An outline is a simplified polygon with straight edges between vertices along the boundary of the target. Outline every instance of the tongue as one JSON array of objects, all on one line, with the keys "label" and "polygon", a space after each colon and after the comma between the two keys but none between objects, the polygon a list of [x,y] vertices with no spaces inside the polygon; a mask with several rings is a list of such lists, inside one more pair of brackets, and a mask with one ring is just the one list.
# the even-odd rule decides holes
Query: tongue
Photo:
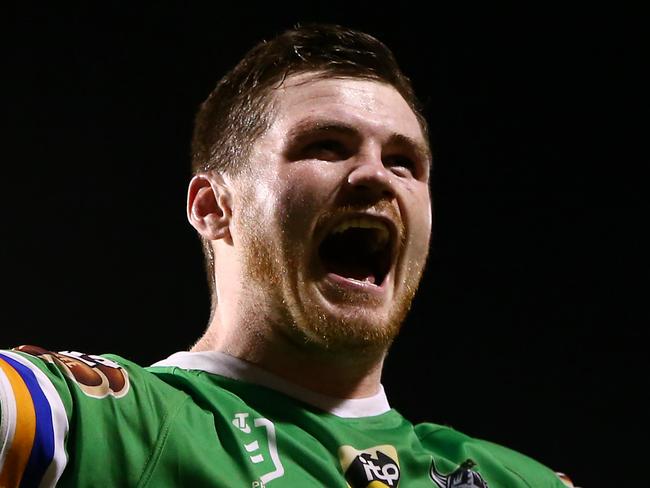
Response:
[{"label": "tongue", "polygon": [[365,281],[374,284],[375,282],[375,276],[367,267],[357,263],[348,262],[344,265],[337,265],[333,263],[330,267],[330,271],[340,276],[353,279],[359,281]]}]

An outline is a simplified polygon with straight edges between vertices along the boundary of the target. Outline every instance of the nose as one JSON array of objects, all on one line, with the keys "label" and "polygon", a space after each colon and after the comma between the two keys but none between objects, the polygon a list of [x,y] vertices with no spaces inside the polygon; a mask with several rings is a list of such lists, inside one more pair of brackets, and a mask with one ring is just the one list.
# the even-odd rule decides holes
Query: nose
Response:
[{"label": "nose", "polygon": [[384,198],[392,198],[394,195],[393,180],[394,176],[384,165],[380,157],[366,157],[359,161],[352,169],[348,175],[347,180],[349,186],[357,193],[362,194],[379,199]]}]

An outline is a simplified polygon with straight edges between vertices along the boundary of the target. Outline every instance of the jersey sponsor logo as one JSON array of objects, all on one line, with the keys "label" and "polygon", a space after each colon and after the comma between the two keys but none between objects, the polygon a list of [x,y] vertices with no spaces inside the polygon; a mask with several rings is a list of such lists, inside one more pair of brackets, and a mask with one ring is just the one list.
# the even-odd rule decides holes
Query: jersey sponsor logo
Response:
[{"label": "jersey sponsor logo", "polygon": [[339,460],[349,488],[397,488],[400,480],[400,470],[397,452],[394,446],[390,445],[375,446],[364,450],[358,450],[351,446],[345,446],[339,447]]},{"label": "jersey sponsor logo", "polygon": [[278,452],[275,427],[272,421],[265,418],[250,418],[250,414],[246,412],[240,412],[235,414],[231,422],[240,431],[245,434],[242,446],[250,462],[265,472],[258,479],[252,482],[252,488],[264,488],[272,481],[283,476],[285,471]]},{"label": "jersey sponsor logo", "polygon": [[123,368],[116,363],[100,356],[85,354],[73,351],[52,352],[36,346],[26,345],[14,349],[34,356],[56,365],[70,378],[75,382],[86,395],[95,398],[104,398],[110,395],[119,399],[128,393],[130,384],[128,374]]},{"label": "jersey sponsor logo", "polygon": [[445,475],[439,472],[435,465],[435,461],[432,459],[430,471],[430,476],[436,486],[440,488],[488,488],[487,482],[482,478],[480,474],[472,470],[477,465],[473,461],[469,459],[463,462],[456,470],[449,474]]}]

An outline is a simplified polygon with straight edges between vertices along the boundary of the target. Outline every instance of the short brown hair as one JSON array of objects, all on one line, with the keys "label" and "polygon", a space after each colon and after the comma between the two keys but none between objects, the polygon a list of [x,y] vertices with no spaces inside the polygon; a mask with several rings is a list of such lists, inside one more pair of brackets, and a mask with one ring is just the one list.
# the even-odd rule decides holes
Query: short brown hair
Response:
[{"label": "short brown hair", "polygon": [[367,34],[336,25],[316,24],[307,24],[288,30],[271,40],[261,42],[251,49],[235,67],[223,77],[201,106],[196,116],[192,144],[192,168],[194,173],[216,170],[228,174],[238,174],[246,163],[253,143],[272,123],[270,109],[272,93],[288,76],[306,72],[317,72],[323,77],[349,77],[376,80],[392,85],[403,97],[417,116],[425,136],[428,132],[426,122],[409,80],[401,71],[392,53],[382,42]]},{"label": "short brown hair", "polygon": [[[237,176],[246,168],[250,152],[256,140],[269,128],[273,121],[272,105],[274,92],[289,75],[311,72],[322,78],[339,77],[369,79],[389,84],[399,92],[418,118],[424,137],[428,142],[428,127],[410,81],[400,69],[391,50],[371,35],[336,25],[320,24],[305,24],[286,31],[269,41],[262,41],[250,50],[237,65],[220,80],[215,88],[201,105],[196,116],[191,148],[193,174],[214,171]],[[212,251],[209,242],[203,242],[209,282],[214,303],[214,272]]]}]

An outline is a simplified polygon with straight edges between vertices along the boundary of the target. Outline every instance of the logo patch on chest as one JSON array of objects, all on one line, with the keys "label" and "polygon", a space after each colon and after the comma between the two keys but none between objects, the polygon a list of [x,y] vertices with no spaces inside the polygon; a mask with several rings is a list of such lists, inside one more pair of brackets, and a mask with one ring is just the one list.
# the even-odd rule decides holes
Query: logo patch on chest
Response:
[{"label": "logo patch on chest", "polygon": [[487,482],[482,478],[480,474],[471,469],[477,465],[472,460],[468,459],[461,464],[456,470],[449,474],[445,475],[438,471],[433,460],[432,461],[430,471],[430,477],[438,488],[488,488]]},{"label": "logo patch on chest", "polygon": [[253,488],[265,488],[268,483],[278,478],[284,476],[285,471],[279,455],[276,439],[276,434],[275,425],[269,420],[265,418],[250,418],[250,414],[246,412],[240,412],[235,414],[231,422],[243,434],[242,438],[243,442],[242,446],[250,462],[256,466],[256,470],[260,470],[263,474],[251,484]]},{"label": "logo patch on chest", "polygon": [[350,488],[398,488],[400,477],[400,471],[397,450],[392,445],[381,445],[362,450],[358,450],[350,446],[343,446],[339,448],[339,460],[347,481]]}]

